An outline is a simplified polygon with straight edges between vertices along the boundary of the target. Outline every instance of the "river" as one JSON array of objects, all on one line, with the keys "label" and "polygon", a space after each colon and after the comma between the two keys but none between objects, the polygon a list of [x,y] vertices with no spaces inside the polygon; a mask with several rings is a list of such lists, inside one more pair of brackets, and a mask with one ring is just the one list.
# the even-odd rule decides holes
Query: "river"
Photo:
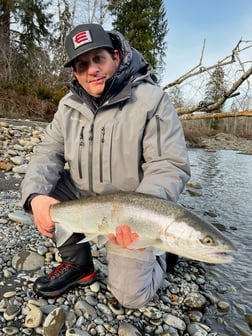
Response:
[{"label": "river", "polygon": [[[221,229],[228,238],[233,241],[237,249],[237,253],[235,253],[233,263],[222,265],[206,265],[209,275],[223,290],[223,294],[218,293],[219,298],[229,303],[229,308],[227,312],[221,313],[217,311],[210,310],[207,318],[214,330],[218,331],[221,336],[229,336],[252,335],[252,329],[247,322],[245,317],[247,314],[252,315],[252,200],[252,156],[240,154],[234,151],[226,150],[219,150],[215,152],[208,152],[202,149],[189,149],[189,154],[191,165],[191,184],[199,184],[203,189],[195,189],[187,187],[180,199],[180,203],[192,209],[191,210]],[[194,197],[189,191],[195,192]]]}]

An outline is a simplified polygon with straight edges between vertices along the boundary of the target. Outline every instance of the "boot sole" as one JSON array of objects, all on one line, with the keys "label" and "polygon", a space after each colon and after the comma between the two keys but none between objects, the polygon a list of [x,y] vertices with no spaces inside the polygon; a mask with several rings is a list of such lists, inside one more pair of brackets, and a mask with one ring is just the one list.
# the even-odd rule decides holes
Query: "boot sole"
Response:
[{"label": "boot sole", "polygon": [[72,288],[79,286],[86,286],[90,285],[96,281],[97,277],[97,276],[96,272],[94,272],[89,275],[73,283],[69,284],[63,288],[59,289],[61,290],[51,292],[49,291],[42,291],[38,290],[34,285],[33,289],[34,291],[37,295],[42,297],[45,298],[51,297],[51,298],[60,296],[61,295]]}]

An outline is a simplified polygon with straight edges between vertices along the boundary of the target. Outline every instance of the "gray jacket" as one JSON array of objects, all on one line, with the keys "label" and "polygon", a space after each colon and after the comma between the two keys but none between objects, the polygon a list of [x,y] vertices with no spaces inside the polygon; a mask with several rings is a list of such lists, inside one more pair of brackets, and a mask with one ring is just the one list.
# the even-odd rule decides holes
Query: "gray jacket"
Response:
[{"label": "gray jacket", "polygon": [[151,74],[151,69],[138,52],[129,46],[120,33],[113,31],[111,35],[117,47],[120,51],[122,60],[115,75],[107,81],[103,97],[98,101],[91,98],[80,86],[75,80],[70,91],[61,101],[53,120],[45,130],[45,139],[36,148],[21,186],[22,201],[23,205],[31,193],[35,193],[48,195],[56,185],[67,162],[69,167],[71,176],[77,189],[100,194],[117,190],[141,192],[176,201],[190,175],[188,156],[182,128],[176,112],[167,95],[161,88],[156,85]]}]

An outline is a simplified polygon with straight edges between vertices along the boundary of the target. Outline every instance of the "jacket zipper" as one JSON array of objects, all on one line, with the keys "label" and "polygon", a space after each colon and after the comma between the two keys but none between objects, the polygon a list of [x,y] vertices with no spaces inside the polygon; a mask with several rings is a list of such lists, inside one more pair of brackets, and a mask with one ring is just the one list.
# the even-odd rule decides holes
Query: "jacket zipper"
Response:
[{"label": "jacket zipper", "polygon": [[89,130],[89,161],[88,159],[89,165],[89,170],[88,168],[89,174],[89,189],[92,193],[93,191],[93,170],[92,172],[93,164],[93,154],[92,156],[93,148],[93,135],[94,123],[92,123]]},{"label": "jacket zipper", "polygon": [[161,151],[161,131],[160,118],[157,114],[156,116],[156,120],[157,132],[157,146],[158,156],[161,156],[162,152]]},{"label": "jacket zipper", "polygon": [[78,159],[78,164],[79,178],[82,179],[83,177],[83,173],[82,158],[82,154],[83,150],[81,149],[85,146],[84,139],[84,126],[82,126],[80,134],[79,148]]},{"label": "jacket zipper", "polygon": [[105,129],[104,125],[101,129],[100,147],[100,161],[99,159],[100,163],[100,182],[103,182],[103,153],[104,141],[105,133]]}]

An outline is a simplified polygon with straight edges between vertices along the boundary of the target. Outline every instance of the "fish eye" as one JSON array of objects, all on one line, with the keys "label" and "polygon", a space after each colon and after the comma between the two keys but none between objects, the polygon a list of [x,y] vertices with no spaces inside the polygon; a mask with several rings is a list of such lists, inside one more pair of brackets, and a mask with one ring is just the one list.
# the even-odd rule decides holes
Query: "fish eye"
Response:
[{"label": "fish eye", "polygon": [[202,239],[202,243],[205,245],[212,246],[214,243],[214,239],[210,236],[206,236]]}]

